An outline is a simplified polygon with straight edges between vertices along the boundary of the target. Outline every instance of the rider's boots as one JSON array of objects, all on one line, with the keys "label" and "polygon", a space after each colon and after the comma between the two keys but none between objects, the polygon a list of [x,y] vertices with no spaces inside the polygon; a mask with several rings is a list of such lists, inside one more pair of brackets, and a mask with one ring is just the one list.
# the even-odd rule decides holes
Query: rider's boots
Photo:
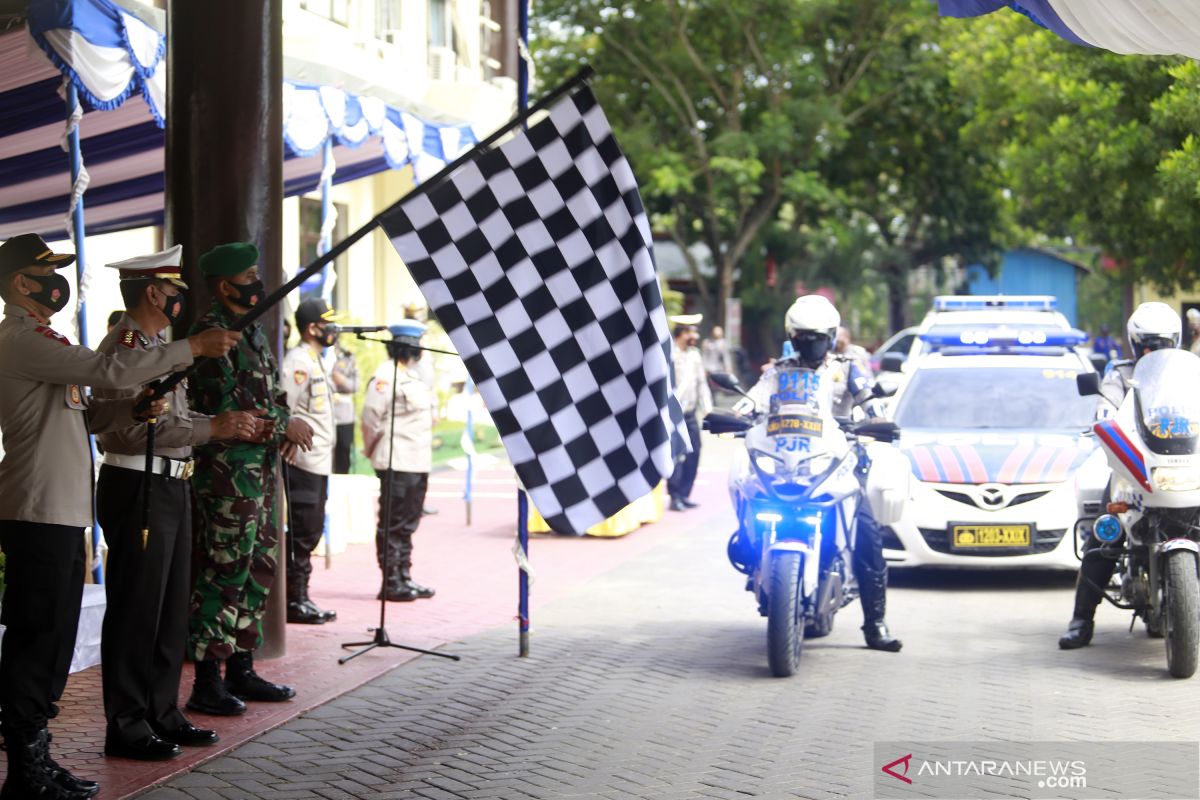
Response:
[{"label": "rider's boots", "polygon": [[898,652],[902,646],[902,642],[891,635],[885,622],[887,569],[877,570],[862,565],[859,576],[860,596],[864,618],[862,629],[868,648],[889,652]]}]

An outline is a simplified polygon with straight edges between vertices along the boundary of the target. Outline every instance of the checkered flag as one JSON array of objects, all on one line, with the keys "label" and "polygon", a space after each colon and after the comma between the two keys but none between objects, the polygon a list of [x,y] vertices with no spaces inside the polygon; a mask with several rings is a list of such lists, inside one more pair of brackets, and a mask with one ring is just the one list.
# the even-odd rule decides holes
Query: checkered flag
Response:
[{"label": "checkered flag", "polygon": [[585,84],[549,108],[548,116],[490,151],[481,148],[471,158],[381,215],[380,221],[461,356],[491,414],[518,475],[540,512],[555,531],[579,534],[650,491],[673,470],[673,453],[690,449],[680,407],[669,385],[669,336],[651,249],[651,233],[634,176],[591,90]]}]

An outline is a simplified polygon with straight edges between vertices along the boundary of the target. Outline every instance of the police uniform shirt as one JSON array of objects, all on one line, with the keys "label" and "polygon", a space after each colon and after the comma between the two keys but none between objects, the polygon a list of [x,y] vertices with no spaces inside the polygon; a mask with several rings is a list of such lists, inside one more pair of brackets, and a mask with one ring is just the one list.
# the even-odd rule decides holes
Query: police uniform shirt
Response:
[{"label": "police uniform shirt", "polygon": [[1115,415],[1129,389],[1129,381],[1131,381],[1136,361],[1131,359],[1111,362],[1103,376],[1100,389],[1100,399],[1096,411],[1096,419],[1104,419]]},{"label": "police uniform shirt", "polygon": [[287,351],[282,364],[282,374],[291,413],[307,422],[313,430],[312,448],[308,451],[297,450],[294,467],[318,475],[328,475],[332,472],[334,447],[336,438],[333,402],[333,388],[321,358],[305,342]]},{"label": "police uniform shirt", "polygon": [[132,426],[132,402],[96,400],[89,407],[82,385],[115,389],[140,384],[189,366],[193,361],[189,344],[185,340],[146,352],[122,348],[123,352],[104,354],[71,343],[18,305],[6,304],[0,327],[0,428],[3,432],[4,459],[0,463],[0,519],[79,527],[92,525],[92,464],[87,432]]},{"label": "police uniform shirt", "polygon": [[702,417],[712,409],[713,403],[701,354],[698,348],[690,347],[683,349],[672,347],[672,364],[676,383],[674,389],[682,411],[686,414],[695,414]]},{"label": "police uniform shirt", "polygon": [[[204,444],[211,439],[211,417],[188,409],[185,380],[176,386],[167,396],[168,410],[158,418],[155,433],[155,455],[184,461],[191,457],[193,445]],[[114,353],[126,350],[144,351],[166,346],[165,339],[158,335],[152,336],[144,332],[131,315],[125,312],[97,347],[99,353]],[[97,438],[105,452],[123,455],[145,455],[147,427],[144,423],[130,427],[101,434]],[[94,394],[97,398],[136,399],[141,393],[141,388],[117,389],[97,389]]]},{"label": "police uniform shirt", "polygon": [[[428,473],[432,467],[432,391],[421,379],[420,374],[411,366],[399,370],[394,410],[395,417],[394,452],[391,461],[391,469],[401,472]],[[387,438],[391,423],[388,407],[392,397],[393,362],[385,361],[376,371],[366,392],[362,414],[362,428],[365,452],[376,470],[388,469],[389,442]]]}]

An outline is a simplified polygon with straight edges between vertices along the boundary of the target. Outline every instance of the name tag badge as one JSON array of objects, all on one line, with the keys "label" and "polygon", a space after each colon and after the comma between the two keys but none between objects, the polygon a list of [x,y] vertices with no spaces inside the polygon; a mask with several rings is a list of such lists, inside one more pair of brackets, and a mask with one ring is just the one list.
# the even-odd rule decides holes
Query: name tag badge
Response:
[{"label": "name tag badge", "polygon": [[85,399],[80,386],[76,385],[67,385],[65,393],[65,398],[67,407],[74,410],[85,410],[87,406]]}]

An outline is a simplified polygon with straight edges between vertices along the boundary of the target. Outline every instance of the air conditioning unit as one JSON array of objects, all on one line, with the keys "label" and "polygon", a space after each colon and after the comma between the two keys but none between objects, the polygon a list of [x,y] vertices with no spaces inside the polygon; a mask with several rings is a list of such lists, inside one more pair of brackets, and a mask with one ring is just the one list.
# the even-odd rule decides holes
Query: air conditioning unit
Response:
[{"label": "air conditioning unit", "polygon": [[430,47],[429,52],[429,75],[432,80],[439,81],[453,81],[456,77],[457,55],[453,49],[445,47]]}]

